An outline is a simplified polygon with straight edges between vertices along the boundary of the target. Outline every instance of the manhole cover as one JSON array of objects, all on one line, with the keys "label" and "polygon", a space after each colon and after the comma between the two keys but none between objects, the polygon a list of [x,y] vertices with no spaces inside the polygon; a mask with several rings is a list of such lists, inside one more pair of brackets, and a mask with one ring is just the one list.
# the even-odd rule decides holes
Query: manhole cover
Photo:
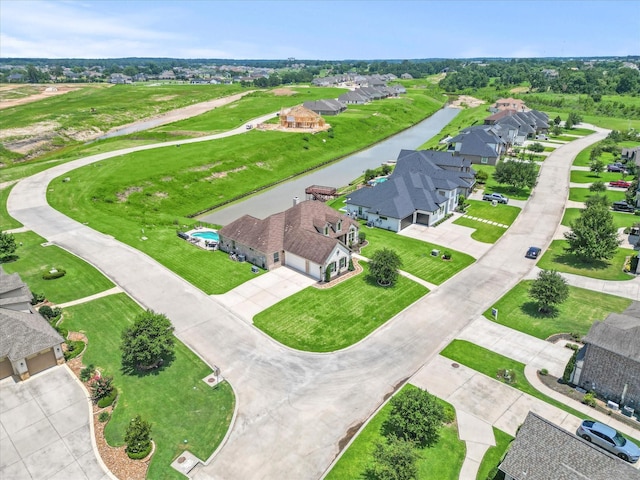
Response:
[{"label": "manhole cover", "polygon": [[180,464],[181,464],[187,459],[183,456],[182,456],[178,458],[177,462]]},{"label": "manhole cover", "polygon": [[454,368],[459,368],[460,365],[457,363],[453,363],[450,365]]},{"label": "manhole cover", "polygon": [[210,378],[206,381],[208,381],[208,383],[214,383],[215,381],[215,379],[214,378]]}]

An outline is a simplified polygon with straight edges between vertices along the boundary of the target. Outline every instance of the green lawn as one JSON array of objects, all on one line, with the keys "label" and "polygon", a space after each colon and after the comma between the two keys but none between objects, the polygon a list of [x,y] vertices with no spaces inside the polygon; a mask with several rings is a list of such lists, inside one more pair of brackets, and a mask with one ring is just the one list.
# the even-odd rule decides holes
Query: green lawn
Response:
[{"label": "green lawn", "polygon": [[[368,246],[364,247],[361,252],[364,256],[369,258],[378,250],[385,248],[393,250],[399,255],[402,261],[401,269],[417,277],[434,284],[439,285],[474,262],[474,258],[469,255],[438,245],[407,237],[388,231],[377,228],[369,228],[361,227],[361,232],[366,233],[366,239]],[[433,249],[438,249],[442,255],[446,250],[452,253],[451,261],[445,261],[430,254]]]},{"label": "green lawn", "polygon": [[281,343],[295,349],[318,352],[329,352],[348,347],[362,339],[428,292],[424,286],[400,276],[396,285],[389,288],[380,287],[368,278],[368,266],[361,261],[364,269],[362,273],[327,289],[309,287],[283,300],[254,316],[254,325]]},{"label": "green lawn", "polygon": [[[570,188],[569,200],[580,202],[585,202],[589,196],[594,194],[587,188]],[[616,190],[607,190],[599,193],[604,193],[611,203],[625,199],[625,189],[618,189]]]},{"label": "green lawn", "polygon": [[607,183],[611,181],[618,180],[624,180],[623,175],[619,172],[609,172],[603,171],[600,175],[590,171],[578,170],[572,170],[570,174],[570,181],[576,183],[592,183],[597,181],[601,181]]},{"label": "green lawn", "polygon": [[484,118],[488,117],[490,114],[487,110],[487,105],[482,105],[477,107],[462,109],[458,115],[451,121],[435,136],[430,139],[418,148],[419,150],[432,149],[442,149],[447,147],[440,144],[439,141],[447,137],[455,137],[462,129],[483,123]]},{"label": "green lawn", "polygon": [[610,260],[597,261],[590,263],[586,263],[580,260],[573,254],[567,253],[565,250],[568,244],[565,240],[554,240],[538,262],[538,267],[549,270],[556,270],[560,272],[586,276],[587,277],[605,280],[626,281],[635,277],[626,273],[622,269],[625,261],[625,257],[635,255],[635,251],[630,249],[618,248],[614,257]]},{"label": "green lawn", "polygon": [[484,455],[477,474],[476,480],[487,480],[489,473],[500,464],[514,438],[505,432],[494,427],[493,426],[493,431],[496,442],[496,445],[489,448]]},{"label": "green lawn", "polygon": [[[32,292],[43,293],[50,302],[57,303],[62,303],[92,295],[111,288],[115,285],[87,262],[54,245],[44,247],[40,245],[47,240],[32,232],[14,234],[15,242],[19,245],[16,253],[19,257],[18,261],[2,264],[2,266],[7,273],[19,273],[22,279],[29,287]],[[66,275],[57,279],[47,280],[42,279],[42,274],[54,267],[66,269]]]},{"label": "green lawn", "polygon": [[[611,211],[615,224],[617,228],[623,228],[630,227],[636,223],[640,222],[640,217],[631,213]],[[561,224],[567,226],[571,226],[571,223],[580,216],[581,209],[577,208],[569,208],[565,210]]]},{"label": "green lawn", "polygon": [[[494,206],[489,202],[473,200],[468,200],[469,205],[466,211],[467,215],[496,222],[505,225],[511,225],[520,212],[520,208],[506,205],[500,205]],[[485,243],[494,243],[506,232],[505,228],[489,224],[476,220],[464,217],[460,217],[452,223],[459,225],[469,227],[476,230],[470,236],[475,240]]]},{"label": "green lawn", "polygon": [[10,193],[14,185],[1,189],[0,190],[0,231],[4,231],[12,229],[21,227],[23,225],[12,217],[9,216],[7,209],[7,200]]},{"label": "green lawn", "polygon": [[[430,448],[419,449],[420,458],[418,464],[418,480],[457,480],[466,452],[465,443],[458,438],[458,431],[455,421],[440,430],[440,439],[437,444]],[[384,442],[384,437],[381,433],[381,426],[388,417],[391,410],[391,404],[387,403],[370,421],[358,435],[325,478],[328,480],[363,479],[367,466],[370,464],[376,442]],[[454,409],[451,405],[443,401],[439,400],[446,408]],[[412,385],[406,385],[403,389],[418,388]]]},{"label": "green lawn", "polygon": [[593,322],[597,320],[603,320],[612,312],[621,313],[633,302],[629,299],[571,286],[569,288],[570,294],[568,299],[557,307],[555,315],[544,315],[539,313],[537,305],[528,294],[532,281],[522,281],[513,288],[496,303],[491,307],[498,309],[498,320],[494,319],[490,309],[483,313],[485,317],[500,324],[542,339],[558,333],[577,333],[583,336],[587,333]]},{"label": "green lawn", "polygon": [[208,458],[221,442],[229,427],[233,413],[235,399],[231,388],[226,382],[213,389],[201,380],[211,373],[211,369],[182,343],[176,340],[175,356],[166,366],[146,375],[123,375],[121,371],[121,360],[119,348],[121,333],[142,309],[124,294],[118,294],[64,309],[63,326],[72,331],[84,331],[88,338],[88,346],[83,358],[84,365],[93,364],[105,374],[114,376],[114,384],[119,390],[120,396],[112,418],[105,428],[106,440],[113,446],[122,445],[125,430],[131,418],[139,414],[152,424],[152,437],[158,447],[149,467],[147,478],[167,478],[180,479],[184,477],[168,465],[186,448],[203,460]]}]

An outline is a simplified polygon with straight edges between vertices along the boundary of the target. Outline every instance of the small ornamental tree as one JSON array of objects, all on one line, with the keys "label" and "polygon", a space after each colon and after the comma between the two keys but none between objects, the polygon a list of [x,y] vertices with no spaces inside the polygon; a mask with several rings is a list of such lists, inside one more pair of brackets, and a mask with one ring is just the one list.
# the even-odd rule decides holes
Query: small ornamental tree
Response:
[{"label": "small ornamental tree", "polygon": [[395,251],[385,248],[384,249],[376,251],[373,255],[369,264],[370,275],[376,280],[379,285],[388,286],[395,284],[398,276],[398,270],[402,263],[401,259]]},{"label": "small ornamental tree", "polygon": [[600,181],[595,181],[597,182],[593,182],[589,188],[590,193],[591,192],[603,192],[607,190],[607,188],[604,182]]},{"label": "small ornamental tree", "polygon": [[600,174],[603,172],[604,168],[604,164],[599,158],[595,158],[590,162],[589,166],[589,170],[594,173],[595,173],[597,177],[600,177]]},{"label": "small ornamental tree", "polygon": [[537,302],[539,311],[546,314],[552,312],[556,305],[563,303],[569,297],[569,288],[567,282],[557,271],[551,270],[543,270],[539,272],[537,279],[533,281],[528,294]]},{"label": "small ornamental tree", "polygon": [[134,458],[143,458],[151,451],[151,440],[150,436],[152,427],[150,423],[142,419],[140,415],[138,415],[132,419],[127,427],[124,439],[126,446],[126,451],[129,457]]},{"label": "small ornamental tree", "polygon": [[163,358],[172,354],[174,349],[173,327],[169,319],[164,315],[148,310],[138,315],[133,325],[123,331],[121,348],[123,365],[128,368],[148,369],[157,366]]},{"label": "small ornamental tree", "polygon": [[12,257],[17,248],[13,234],[2,232],[0,230],[0,262],[14,258]]},{"label": "small ornamental tree", "polygon": [[399,439],[395,437],[390,437],[386,443],[378,442],[375,445],[373,455],[372,462],[366,469],[365,474],[365,478],[379,480],[413,480],[418,478],[418,472],[417,461],[420,457],[412,442]]},{"label": "small ornamental tree", "polygon": [[554,125],[559,126],[561,122],[562,121],[560,116],[558,115],[554,118],[553,123],[554,121]]},{"label": "small ornamental tree", "polygon": [[571,231],[565,233],[564,235],[569,245],[566,250],[582,259],[586,261],[607,260],[612,258],[615,254],[620,242],[618,238],[617,228],[612,215],[610,211],[603,205],[596,204],[589,206],[581,212],[580,216],[571,223]]},{"label": "small ornamental tree", "polygon": [[431,446],[438,442],[441,426],[446,422],[452,420],[446,412],[443,406],[437,401],[436,397],[419,388],[404,389],[390,400],[392,409],[389,416],[382,426],[383,434],[388,437],[393,436],[403,440],[414,442],[421,447]]},{"label": "small ornamental tree", "polygon": [[537,142],[534,143],[528,146],[528,151],[532,152],[529,156],[529,160],[533,160],[533,155],[536,153],[540,153],[544,151],[544,147],[541,143]]}]

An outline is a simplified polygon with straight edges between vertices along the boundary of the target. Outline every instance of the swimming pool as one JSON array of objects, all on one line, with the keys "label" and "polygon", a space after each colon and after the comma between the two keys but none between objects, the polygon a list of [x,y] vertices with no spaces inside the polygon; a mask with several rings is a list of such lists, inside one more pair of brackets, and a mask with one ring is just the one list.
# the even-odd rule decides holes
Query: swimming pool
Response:
[{"label": "swimming pool", "polygon": [[197,231],[189,234],[190,236],[212,241],[219,242],[219,236],[217,232],[213,231]]}]

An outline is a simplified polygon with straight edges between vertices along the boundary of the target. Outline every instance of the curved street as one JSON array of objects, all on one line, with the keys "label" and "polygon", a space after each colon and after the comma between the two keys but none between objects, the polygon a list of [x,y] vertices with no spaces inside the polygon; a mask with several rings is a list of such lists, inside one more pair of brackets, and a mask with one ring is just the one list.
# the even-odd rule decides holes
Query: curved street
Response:
[{"label": "curved street", "polygon": [[[238,415],[226,443],[208,465],[197,470],[194,478],[319,478],[338,453],[341,440],[349,429],[358,426],[372,414],[385,398],[430,360],[467,325],[530,272],[534,264],[523,256],[529,245],[548,246],[562,217],[569,186],[569,169],[576,154],[589,145],[606,137],[607,131],[598,128],[596,133],[562,146],[552,153],[542,166],[537,187],[517,219],[502,238],[475,263],[405,310],[357,345],[332,354],[312,354],[291,350],[275,342],[217,302],[144,254],[61,214],[46,204],[46,191],[51,180],[81,166],[127,152],[123,151],[89,157],[58,166],[23,180],[14,186],[8,201],[8,212],[26,227],[93,264],[120,287],[145,307],[167,314],[176,327],[176,335],[210,364],[218,365],[235,390],[237,397]],[[150,149],[190,141],[182,141],[128,150]]]}]

